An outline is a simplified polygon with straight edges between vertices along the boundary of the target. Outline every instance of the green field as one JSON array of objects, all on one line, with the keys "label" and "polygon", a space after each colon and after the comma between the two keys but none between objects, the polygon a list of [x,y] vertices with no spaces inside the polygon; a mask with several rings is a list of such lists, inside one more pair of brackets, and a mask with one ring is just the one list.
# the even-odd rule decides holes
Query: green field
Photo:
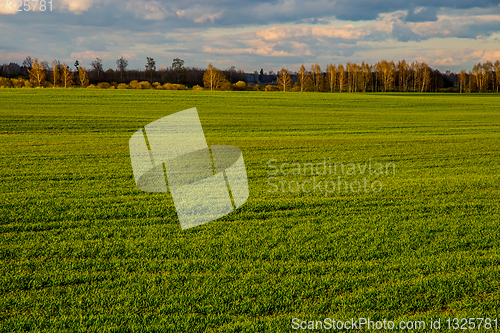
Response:
[{"label": "green field", "polygon": [[[167,91],[55,89],[0,89],[0,332],[26,331],[133,332],[293,332],[291,319],[322,320],[326,317],[342,320],[364,317],[374,320],[427,320],[442,318],[442,330],[447,318],[500,317],[500,94],[361,94]],[[130,163],[128,140],[135,131],[158,118],[196,106],[209,145],[234,145],[243,151],[251,196],[240,209],[218,220],[182,232],[170,194],[142,192],[136,188]],[[377,180],[384,186],[378,194],[373,191],[317,193],[270,191],[268,160],[275,159],[274,166],[283,163],[319,163],[326,159],[334,163],[394,163],[395,172],[367,176],[371,182]],[[276,175],[286,181],[307,182],[313,178],[309,175]],[[341,175],[348,182],[364,179],[364,174]],[[318,180],[337,179],[337,175],[318,176]]]}]

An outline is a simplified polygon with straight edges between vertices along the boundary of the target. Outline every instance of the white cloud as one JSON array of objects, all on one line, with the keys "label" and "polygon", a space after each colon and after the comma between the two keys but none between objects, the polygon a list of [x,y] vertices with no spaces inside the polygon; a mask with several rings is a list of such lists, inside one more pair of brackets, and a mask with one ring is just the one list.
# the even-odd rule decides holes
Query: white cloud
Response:
[{"label": "white cloud", "polygon": [[194,22],[199,24],[201,23],[205,23],[209,21],[212,23],[223,18],[224,11],[223,10],[215,12],[213,11],[212,7],[197,5],[194,6],[187,9],[177,10],[176,13],[179,18]]},{"label": "white cloud", "polygon": [[68,10],[76,14],[80,14],[88,10],[93,4],[94,0],[61,0],[61,8],[67,9]]},{"label": "white cloud", "polygon": [[463,61],[456,59],[455,59],[451,57],[446,57],[448,58],[435,59],[432,61],[431,61],[430,65],[441,66],[455,66],[459,65],[463,63]]},{"label": "white cloud", "polygon": [[99,58],[103,60],[114,60],[115,56],[109,52],[99,52],[87,50],[88,51],[80,52],[72,52],[70,56],[71,59],[78,59],[83,65],[83,62],[95,60],[97,58]]},{"label": "white cloud", "polygon": [[251,54],[264,56],[279,57],[284,57],[295,56],[295,54],[289,52],[273,50],[273,49],[269,47],[256,49],[248,48],[241,48],[221,49],[208,46],[203,47],[203,52],[213,54],[232,55]]},{"label": "white cloud", "polygon": [[208,20],[213,23],[216,20],[218,20],[222,18],[223,16],[223,11],[213,14],[204,13],[202,16],[195,19],[194,18],[194,22],[199,23],[204,23],[208,21]]},{"label": "white cloud", "polygon": [[500,15],[456,16],[438,15],[438,20],[434,22],[421,22],[409,23],[407,24],[412,30],[423,38],[443,37],[476,38],[488,34],[489,30],[500,31]]},{"label": "white cloud", "polygon": [[283,26],[260,30],[255,33],[256,37],[266,41],[281,41],[304,37],[311,37],[320,38],[322,37],[340,39],[347,39],[358,40],[369,34],[370,30],[365,27],[356,27],[350,24],[348,25],[339,27],[325,26],[315,26],[311,27],[307,26]]},{"label": "white cloud", "polygon": [[147,20],[154,20],[158,21],[163,20],[168,17],[176,15],[172,13],[165,9],[164,7],[160,2],[156,1],[151,1],[131,0],[126,5],[126,9],[130,12],[134,13],[136,17],[141,18]]},{"label": "white cloud", "polygon": [[478,52],[475,54],[481,54],[480,59],[479,57],[479,62],[484,62],[489,61],[493,62],[497,60],[500,60],[500,48],[496,48],[498,49],[492,49],[476,51]]}]

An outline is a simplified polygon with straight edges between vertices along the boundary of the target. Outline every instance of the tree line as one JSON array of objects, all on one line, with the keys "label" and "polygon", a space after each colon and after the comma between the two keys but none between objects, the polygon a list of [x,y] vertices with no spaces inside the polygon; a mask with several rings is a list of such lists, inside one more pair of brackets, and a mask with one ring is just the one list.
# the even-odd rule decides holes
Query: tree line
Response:
[{"label": "tree line", "polygon": [[[27,56],[21,66],[14,63],[7,65],[0,65],[0,87],[6,88],[11,87],[68,87],[77,86],[81,87],[118,88],[137,88],[144,89],[150,87],[166,87],[166,89],[185,89],[189,87],[200,87],[204,85],[203,77],[206,69],[185,66],[184,60],[177,58],[173,59],[171,67],[157,69],[155,58],[147,57],[144,70],[128,70],[128,60],[122,57],[116,60],[116,70],[110,69],[104,70],[102,59],[97,58],[91,62],[88,67],[83,66],[77,59],[72,66],[54,59],[51,63]],[[246,74],[233,66],[222,71],[228,82],[228,89],[232,88],[236,82],[246,81]]]},{"label": "tree line", "polygon": [[480,92],[495,91],[498,93],[500,89],[500,63],[498,60],[493,63],[489,61],[475,65],[472,70],[467,73],[464,69],[459,73],[459,86],[460,92]]},{"label": "tree line", "polygon": [[291,73],[287,68],[282,68],[277,75],[277,88],[282,91],[296,91],[361,92],[390,92],[394,91],[405,92],[436,92],[443,91],[443,88],[451,88],[455,86],[455,80],[459,87],[459,92],[498,92],[500,85],[500,64],[498,60],[494,63],[490,62],[480,63],[467,73],[464,69],[459,75],[453,74],[444,75],[437,70],[431,68],[424,62],[415,62],[409,63],[404,60],[396,62],[383,60],[373,65],[364,63],[358,64],[349,62],[345,65],[341,64],[328,64],[324,73],[319,64],[312,65],[309,71],[302,65],[296,73]]},{"label": "tree line", "polygon": [[314,64],[308,69],[303,65],[295,73],[283,67],[277,74],[270,70],[266,75],[263,71],[248,74],[234,67],[224,70],[220,70],[209,64],[207,69],[191,68],[185,66],[184,60],[175,57],[170,68],[157,69],[156,62],[152,57],[147,57],[144,71],[128,69],[128,60],[122,57],[116,60],[116,70],[110,69],[104,71],[102,59],[97,58],[90,63],[89,70],[77,60],[73,65],[74,69],[65,63],[55,60],[50,64],[28,56],[21,66],[14,64],[0,67],[0,87],[70,87],[75,86],[95,88],[142,89],[172,89],[179,90],[191,88],[197,90],[244,90],[260,90],[271,91],[275,90],[304,92],[308,91],[321,92],[430,92],[447,91],[468,92],[499,92],[500,84],[500,61],[479,63],[468,72],[462,70],[459,74],[449,73],[444,74],[430,67],[424,62],[389,61],[383,60],[375,64],[347,62],[347,64],[328,64],[324,71],[319,64]]}]

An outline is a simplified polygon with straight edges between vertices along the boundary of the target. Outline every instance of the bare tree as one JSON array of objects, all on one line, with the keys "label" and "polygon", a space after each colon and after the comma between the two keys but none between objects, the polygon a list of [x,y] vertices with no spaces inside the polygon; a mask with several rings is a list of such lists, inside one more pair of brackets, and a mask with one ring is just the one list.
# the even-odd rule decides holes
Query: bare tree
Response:
[{"label": "bare tree", "polygon": [[494,82],[493,69],[493,64],[490,60],[486,62],[481,65],[482,75],[484,91],[489,91],[490,89],[489,88],[492,82]]},{"label": "bare tree", "polygon": [[122,56],[121,58],[116,61],[117,66],[117,70],[118,72],[119,70],[122,81],[124,80],[125,73],[126,69],[128,66],[128,61]]},{"label": "bare tree", "polygon": [[59,69],[60,71],[61,64],[59,60],[55,59],[52,63],[52,70],[51,77],[54,89],[60,80],[60,74]]},{"label": "bare tree", "polygon": [[21,65],[27,69],[31,70],[33,65],[33,59],[29,56],[27,56]]},{"label": "bare tree", "polygon": [[288,69],[282,68],[279,73],[277,79],[278,86],[279,86],[281,90],[285,92],[290,89],[291,83],[291,77]]},{"label": "bare tree", "polygon": [[431,73],[429,68],[425,62],[423,62],[422,65],[422,87],[421,92],[427,91],[430,87],[431,83]]},{"label": "bare tree", "polygon": [[151,82],[152,82],[154,74],[156,70],[156,61],[151,57],[147,57],[147,64],[145,65],[146,71],[146,75],[149,74]]},{"label": "bare tree", "polygon": [[347,62],[345,69],[346,69],[347,75],[347,80],[348,92],[351,92],[352,90],[352,66],[351,62]]},{"label": "bare tree", "polygon": [[100,58],[96,58],[96,60],[92,61],[91,64],[90,64],[94,72],[96,72],[96,73],[98,80],[100,79],[101,75],[104,71],[103,70],[103,66],[102,61]]},{"label": "bare tree", "polygon": [[460,93],[464,92],[465,90],[466,83],[467,79],[467,74],[465,70],[462,70],[459,75],[459,79]]},{"label": "bare tree", "polygon": [[478,86],[477,77],[473,71],[469,71],[468,75],[469,79],[468,83],[469,82],[467,91],[470,92],[474,92],[478,90]]},{"label": "bare tree", "polygon": [[85,68],[86,67],[81,66],[79,67],[78,68],[78,74],[79,82],[82,87],[88,86],[89,84],[88,74]]},{"label": "bare tree", "polygon": [[315,64],[311,66],[311,76],[314,89],[316,92],[324,90],[323,89],[323,82],[324,78],[319,64]]},{"label": "bare tree", "polygon": [[497,93],[499,92],[500,80],[500,62],[498,59],[494,64],[495,71],[495,75],[496,89]]},{"label": "bare tree", "polygon": [[376,69],[376,73],[378,74],[377,80],[382,83],[384,91],[385,92],[390,91],[394,88],[394,83],[395,65],[393,61],[389,62],[385,60],[382,60],[375,65]]},{"label": "bare tree", "polygon": [[31,70],[28,70],[30,77],[31,81],[39,86],[45,81],[46,73],[46,68],[43,64],[43,62],[41,63],[38,62],[38,59],[35,58]]},{"label": "bare tree", "polygon": [[339,85],[339,92],[342,92],[345,85],[345,70],[343,65],[341,64],[339,64],[338,67],[338,71],[339,79],[338,77]]},{"label": "bare tree", "polygon": [[300,87],[300,91],[302,92],[306,91],[310,80],[309,75],[306,70],[303,64],[301,66],[297,74],[297,83]]},{"label": "bare tree", "polygon": [[329,64],[328,66],[327,64],[326,77],[326,81],[330,89],[330,92],[333,92],[335,90],[337,78],[337,68],[335,65],[331,64]]},{"label": "bare tree", "polygon": [[179,84],[185,81],[186,77],[186,69],[184,66],[185,61],[179,58],[174,58],[172,64],[172,70],[174,71],[176,78],[176,82]]},{"label": "bare tree", "polygon": [[352,75],[351,73],[352,86],[351,93],[352,91],[357,92],[358,88],[358,79],[359,67],[356,63],[352,63],[354,64],[351,64],[351,69]]},{"label": "bare tree", "polygon": [[363,64],[362,67],[364,78],[364,91],[366,92],[373,82],[371,68],[372,67],[368,64]]},{"label": "bare tree", "polygon": [[69,87],[73,85],[73,74],[69,66],[68,66],[64,63],[63,62],[62,69],[62,77],[61,79],[63,83],[64,81],[64,86],[65,88]]},{"label": "bare tree", "polygon": [[208,66],[208,67],[203,76],[203,79],[205,88],[210,88],[211,91],[215,90],[219,90],[222,86],[227,80],[221,71],[214,67],[213,67],[211,63]]}]

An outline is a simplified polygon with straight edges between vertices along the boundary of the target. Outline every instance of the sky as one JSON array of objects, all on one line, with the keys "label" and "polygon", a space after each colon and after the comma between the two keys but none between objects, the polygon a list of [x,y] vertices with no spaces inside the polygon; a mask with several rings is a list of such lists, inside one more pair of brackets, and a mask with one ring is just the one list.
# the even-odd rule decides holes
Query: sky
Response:
[{"label": "sky", "polygon": [[234,66],[247,72],[277,70],[283,67],[296,72],[303,63],[306,67],[317,62],[324,69],[328,63],[365,62],[372,64],[382,60],[424,61],[433,68],[458,72],[463,69],[470,70],[475,63],[500,59],[500,0],[417,0],[413,1],[389,0],[314,0],[310,1],[288,0],[271,1],[259,0],[160,0],[154,1],[132,0],[52,0],[52,6],[47,2],[45,11],[41,11],[39,6],[32,12],[35,1],[27,1],[31,10],[13,11],[12,4],[22,0],[0,0],[0,64],[14,62],[21,64],[26,56],[50,62],[56,59],[71,65],[78,59],[81,65],[88,67],[97,56],[103,60],[104,69],[116,69],[116,60],[122,56],[129,61],[129,69],[144,69],[147,57],[154,57],[158,68],[170,67],[174,58],[182,58],[188,67],[206,68],[209,62],[222,70]]}]

